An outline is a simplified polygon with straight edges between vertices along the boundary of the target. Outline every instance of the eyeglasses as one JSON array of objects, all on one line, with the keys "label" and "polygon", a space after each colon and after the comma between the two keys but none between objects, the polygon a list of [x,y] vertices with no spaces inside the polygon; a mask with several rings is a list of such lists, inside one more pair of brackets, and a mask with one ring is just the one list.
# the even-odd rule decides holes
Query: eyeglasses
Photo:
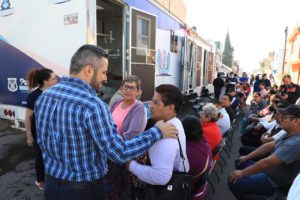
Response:
[{"label": "eyeglasses", "polygon": [[123,85],[122,88],[123,90],[127,90],[132,91],[138,89],[136,88],[138,87],[134,86]]},{"label": "eyeglasses", "polygon": [[50,80],[54,81],[58,81],[58,78],[56,77],[52,77],[54,78],[50,78]]},{"label": "eyeglasses", "polygon": [[162,102],[161,100],[152,99],[153,104],[155,105],[159,105],[161,101]]}]

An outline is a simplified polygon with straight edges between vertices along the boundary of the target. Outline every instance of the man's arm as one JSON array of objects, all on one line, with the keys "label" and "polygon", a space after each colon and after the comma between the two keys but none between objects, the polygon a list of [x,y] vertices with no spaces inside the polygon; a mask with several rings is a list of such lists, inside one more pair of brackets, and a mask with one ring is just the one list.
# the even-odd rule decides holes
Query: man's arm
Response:
[{"label": "man's arm", "polygon": [[33,110],[28,108],[26,110],[25,121],[26,135],[27,141],[27,145],[32,146],[33,146],[34,142],[34,141],[31,131],[31,119],[33,115]]},{"label": "man's arm", "polygon": [[271,137],[269,137],[269,133],[267,132],[263,134],[262,135],[260,139],[260,140],[263,144],[266,143],[273,141],[275,140]]},{"label": "man's arm", "polygon": [[141,180],[149,184],[154,185],[165,185],[171,178],[173,171],[174,162],[178,149],[178,143],[176,140],[168,139],[164,139],[155,144],[151,148],[152,152],[149,152],[149,156],[151,161],[151,166],[143,165],[139,164],[135,161],[131,161],[129,165],[129,171],[135,175]]},{"label": "man's arm", "polygon": [[107,105],[103,103],[98,103],[100,104],[95,104],[95,107],[87,113],[86,125],[90,134],[100,151],[107,155],[114,163],[122,164],[127,161],[141,155],[152,146],[153,143],[159,140],[163,137],[167,137],[176,138],[178,133],[177,129],[173,125],[166,123],[157,123],[154,127],[143,133],[139,134],[131,139],[124,141],[120,135],[117,131],[117,127],[114,122],[111,115]]},{"label": "man's arm", "polygon": [[240,157],[238,160],[239,160],[239,164],[240,164],[248,160],[249,160],[260,157],[266,155],[270,153],[274,150],[275,146],[275,141],[273,141],[262,145],[255,150],[249,154],[245,156]]},{"label": "man's arm", "polygon": [[278,166],[284,163],[275,155],[273,154],[266,158],[261,160],[254,164],[242,170],[236,170],[231,173],[228,178],[229,182],[231,182],[235,183],[240,179],[244,177],[247,177],[257,173],[259,173],[263,171],[272,167]]}]

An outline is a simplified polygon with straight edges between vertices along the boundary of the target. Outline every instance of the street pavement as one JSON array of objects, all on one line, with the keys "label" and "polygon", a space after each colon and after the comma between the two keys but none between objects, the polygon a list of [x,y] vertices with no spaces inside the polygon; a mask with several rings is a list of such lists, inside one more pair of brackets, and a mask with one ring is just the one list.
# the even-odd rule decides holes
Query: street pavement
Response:
[{"label": "street pavement", "polygon": [[39,190],[35,183],[34,159],[33,148],[26,146],[26,136],[24,131],[17,130],[10,127],[10,123],[5,120],[0,120],[0,200],[39,200],[43,199],[43,192]]},{"label": "street pavement", "polygon": [[0,177],[0,200],[44,200],[43,191],[39,190],[37,186],[35,185],[35,181],[34,160],[33,159],[29,160],[23,161],[16,166],[12,171],[8,172]]},{"label": "street pavement", "polygon": [[239,151],[238,151],[241,146],[240,137],[241,122],[242,118],[238,118],[239,123],[238,127],[234,130],[233,138],[232,139],[233,141],[232,150],[230,153],[230,157],[228,158],[227,154],[223,151],[221,152],[223,157],[225,158],[227,165],[226,165],[221,161],[223,168],[223,172],[221,172],[221,170],[220,166],[217,166],[216,171],[220,178],[220,182],[218,181],[216,176],[213,174],[211,175],[210,180],[215,189],[215,193],[212,193],[212,192],[211,188],[208,195],[208,200],[235,200],[235,198],[229,189],[227,182],[228,174],[236,169],[234,164],[239,155]]}]

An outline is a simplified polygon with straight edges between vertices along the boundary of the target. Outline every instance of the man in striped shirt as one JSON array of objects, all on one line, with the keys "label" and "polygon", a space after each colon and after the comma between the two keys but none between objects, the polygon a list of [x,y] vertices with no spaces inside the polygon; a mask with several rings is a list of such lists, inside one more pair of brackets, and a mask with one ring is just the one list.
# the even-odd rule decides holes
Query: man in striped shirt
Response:
[{"label": "man in striped shirt", "polygon": [[103,82],[107,80],[106,74],[108,67],[108,60],[103,49],[99,47],[91,45],[82,45],[72,57],[70,67],[70,76],[62,78],[59,84],[50,88],[42,94],[35,104],[36,124],[38,137],[37,141],[41,149],[45,165],[46,182],[45,195],[46,200],[58,199],[105,199],[105,185],[103,178],[107,172],[107,166],[106,162],[107,158],[116,163],[123,163],[142,154],[154,143],[164,137],[176,138],[178,131],[174,126],[166,123],[159,123],[149,130],[129,140],[124,141],[117,132],[117,127],[113,121],[107,104],[96,97],[96,92],[98,92]]}]

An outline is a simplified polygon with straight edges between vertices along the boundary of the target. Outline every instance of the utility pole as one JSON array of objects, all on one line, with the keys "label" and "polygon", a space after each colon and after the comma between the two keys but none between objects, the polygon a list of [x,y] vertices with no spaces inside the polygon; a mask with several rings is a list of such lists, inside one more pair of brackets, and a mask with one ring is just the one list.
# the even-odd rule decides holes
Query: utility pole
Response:
[{"label": "utility pole", "polygon": [[285,38],[284,51],[283,56],[282,71],[282,77],[284,73],[284,69],[286,54],[286,50],[287,38],[288,28],[286,25],[285,32]]}]

